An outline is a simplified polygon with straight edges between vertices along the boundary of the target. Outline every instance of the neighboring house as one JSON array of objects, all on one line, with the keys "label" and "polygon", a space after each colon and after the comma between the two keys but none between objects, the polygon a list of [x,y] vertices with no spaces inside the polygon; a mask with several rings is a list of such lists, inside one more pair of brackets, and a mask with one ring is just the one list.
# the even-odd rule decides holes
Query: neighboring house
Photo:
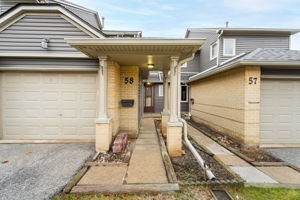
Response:
[{"label": "neighboring house", "polygon": [[[170,155],[175,156],[181,155],[181,136],[182,124],[180,120],[178,93],[180,86],[180,66],[186,59],[190,59],[203,43],[205,39],[141,38],[141,31],[125,31],[103,30],[103,22],[96,12],[64,0],[1,0],[0,5],[0,106],[0,143],[12,142],[23,142],[35,140],[50,141],[95,141],[97,151],[108,151],[113,137],[120,131],[127,131],[130,137],[135,137],[139,134],[140,122],[143,114],[145,101],[148,101],[143,80],[148,79],[149,71],[169,71],[169,82],[164,82],[166,87],[170,86],[170,95],[164,95],[164,111],[163,126],[168,133],[167,146]],[[186,77],[195,74],[183,70]],[[167,94],[167,87],[163,94]]]},{"label": "neighboring house", "polygon": [[0,4],[0,78],[1,105],[0,128],[0,138],[7,140],[30,139],[95,139],[96,93],[97,71],[99,67],[98,59],[91,59],[65,42],[65,38],[84,38],[141,37],[141,31],[105,31],[97,12],[63,0],[51,0],[47,1],[23,0],[10,1],[2,0]]},{"label": "neighboring house", "polygon": [[290,50],[290,36],[300,31],[298,30],[289,29],[251,28],[225,28],[207,29],[198,28],[194,29],[188,29],[186,33],[186,38],[208,38],[200,50],[198,63],[188,63],[188,67],[199,67],[200,73],[189,78],[189,82],[191,94],[190,95],[194,102],[191,106],[191,115],[194,120],[203,123],[228,135],[238,140],[247,145],[259,145],[263,147],[273,146],[300,146],[300,51]]}]

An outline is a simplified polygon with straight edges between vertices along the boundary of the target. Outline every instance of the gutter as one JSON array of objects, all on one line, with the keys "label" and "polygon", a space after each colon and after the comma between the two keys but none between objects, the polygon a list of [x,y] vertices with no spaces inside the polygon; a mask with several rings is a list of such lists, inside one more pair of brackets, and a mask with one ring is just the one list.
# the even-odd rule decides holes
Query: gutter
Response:
[{"label": "gutter", "polygon": [[204,78],[214,75],[221,72],[225,71],[241,66],[249,65],[264,66],[298,66],[300,69],[300,61],[290,62],[269,61],[258,61],[242,60],[236,62],[219,67],[211,69],[209,69],[191,77],[190,78],[187,82],[188,83]]}]

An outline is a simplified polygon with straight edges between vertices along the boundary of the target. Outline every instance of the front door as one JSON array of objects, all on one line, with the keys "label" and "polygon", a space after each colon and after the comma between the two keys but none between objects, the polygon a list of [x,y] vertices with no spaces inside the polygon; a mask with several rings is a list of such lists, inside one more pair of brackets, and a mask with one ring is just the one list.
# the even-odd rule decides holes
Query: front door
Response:
[{"label": "front door", "polygon": [[144,104],[144,112],[154,112],[154,87],[152,86],[145,86]]}]

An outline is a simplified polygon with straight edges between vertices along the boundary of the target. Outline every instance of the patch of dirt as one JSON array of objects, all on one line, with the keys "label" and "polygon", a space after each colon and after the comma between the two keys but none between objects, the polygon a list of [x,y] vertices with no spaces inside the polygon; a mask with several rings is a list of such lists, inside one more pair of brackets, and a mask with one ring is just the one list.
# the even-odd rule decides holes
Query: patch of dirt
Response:
[{"label": "patch of dirt", "polygon": [[188,120],[189,123],[196,128],[210,135],[211,137],[216,139],[221,142],[227,146],[232,148],[236,150],[236,151],[257,162],[281,162],[281,160],[277,159],[263,151],[262,149],[254,147],[243,147],[240,143],[233,139],[225,135],[218,131],[212,129],[201,123],[196,122],[192,120]]},{"label": "patch of dirt", "polygon": [[[207,177],[204,171],[200,166],[189,149],[184,145],[183,148],[185,155],[179,157],[171,158],[176,175],[178,179],[179,183],[192,183],[197,182],[208,181]],[[200,155],[209,167],[218,180],[232,180],[235,178],[229,172],[212,157],[205,153],[201,151],[197,150]]]},{"label": "patch of dirt", "polygon": [[127,163],[131,154],[130,150],[131,142],[129,139],[128,141],[124,152],[118,153],[113,153],[112,149],[111,149],[106,153],[100,153],[96,159],[95,158],[95,162],[100,163]]}]

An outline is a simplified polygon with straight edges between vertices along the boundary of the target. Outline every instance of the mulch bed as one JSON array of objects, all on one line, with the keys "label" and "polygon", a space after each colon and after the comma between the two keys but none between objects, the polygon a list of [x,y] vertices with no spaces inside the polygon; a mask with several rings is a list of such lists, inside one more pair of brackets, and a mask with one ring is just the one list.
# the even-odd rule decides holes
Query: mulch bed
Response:
[{"label": "mulch bed", "polygon": [[[205,172],[200,166],[189,149],[184,145],[183,148],[185,155],[179,157],[171,158],[176,175],[179,183],[181,184],[185,184],[201,182],[205,182],[209,181],[206,176]],[[230,173],[212,157],[207,154],[197,150],[200,155],[209,167],[213,173],[216,177],[217,181],[226,181],[233,180],[236,178]]]},{"label": "mulch bed", "polygon": [[282,162],[282,161],[268,154],[261,149],[256,147],[243,147],[240,143],[216,130],[212,129],[201,123],[191,120],[187,121],[193,126],[198,129],[209,135],[211,137],[218,140],[220,142],[226,146],[232,148],[236,151],[244,155],[252,160],[256,162]]}]

